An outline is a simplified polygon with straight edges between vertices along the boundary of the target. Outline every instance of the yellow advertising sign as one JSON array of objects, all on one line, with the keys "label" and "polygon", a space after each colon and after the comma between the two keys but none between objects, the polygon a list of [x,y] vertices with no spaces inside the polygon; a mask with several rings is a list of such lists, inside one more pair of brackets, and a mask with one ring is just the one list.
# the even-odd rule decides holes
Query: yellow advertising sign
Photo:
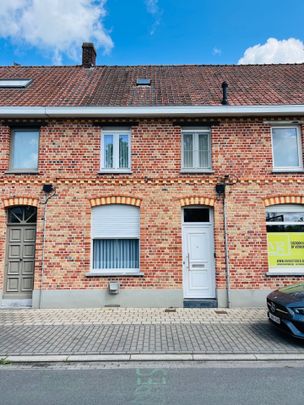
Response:
[{"label": "yellow advertising sign", "polygon": [[268,258],[269,268],[279,267],[283,268],[291,267],[295,268],[304,267],[304,233],[288,232],[280,232],[276,233],[267,233],[268,251]]}]

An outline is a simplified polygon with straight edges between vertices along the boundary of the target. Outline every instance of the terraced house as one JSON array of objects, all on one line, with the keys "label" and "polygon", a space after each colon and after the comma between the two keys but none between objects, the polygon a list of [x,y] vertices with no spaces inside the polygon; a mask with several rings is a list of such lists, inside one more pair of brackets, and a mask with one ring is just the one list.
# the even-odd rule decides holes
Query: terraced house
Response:
[{"label": "terraced house", "polygon": [[35,307],[99,307],[107,305],[163,307],[170,306],[251,306],[263,304],[266,294],[275,287],[296,282],[304,277],[304,208],[303,169],[304,65],[172,66],[96,66],[96,53],[93,44],[84,43],[81,66],[18,66],[0,67],[0,179],[1,195],[0,218],[0,301],[3,306],[28,305]]}]

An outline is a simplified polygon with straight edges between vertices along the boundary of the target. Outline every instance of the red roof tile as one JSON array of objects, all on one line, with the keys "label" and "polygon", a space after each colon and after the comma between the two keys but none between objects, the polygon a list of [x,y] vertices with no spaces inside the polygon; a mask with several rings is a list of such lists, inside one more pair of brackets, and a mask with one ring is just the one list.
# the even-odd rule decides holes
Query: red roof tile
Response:
[{"label": "red roof tile", "polygon": [[[235,105],[300,104],[304,104],[304,64],[283,64],[281,65],[200,65],[152,66],[99,66],[89,69],[78,66],[50,67],[25,67],[21,66],[5,67],[0,67],[0,79],[23,78],[33,79],[32,83],[25,89],[0,88],[0,106],[138,106],[219,105],[222,98],[221,84],[225,80],[229,85],[229,104]],[[136,78],[151,78],[151,87],[136,87]]]}]

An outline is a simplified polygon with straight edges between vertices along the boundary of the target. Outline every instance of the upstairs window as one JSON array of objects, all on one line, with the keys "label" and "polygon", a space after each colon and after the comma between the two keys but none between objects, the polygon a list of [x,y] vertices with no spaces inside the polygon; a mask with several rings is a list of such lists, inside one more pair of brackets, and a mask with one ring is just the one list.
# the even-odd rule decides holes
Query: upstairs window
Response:
[{"label": "upstairs window", "polygon": [[101,138],[101,171],[106,172],[129,172],[131,167],[130,162],[130,130],[103,130]]},{"label": "upstairs window", "polygon": [[273,127],[271,131],[272,131],[272,142],[273,162],[273,166],[274,170],[279,171],[295,171],[303,169],[302,154],[301,141],[301,137],[300,132],[298,127]]},{"label": "upstairs window", "polygon": [[39,139],[39,129],[15,129],[12,131],[11,146],[10,171],[18,172],[34,172],[38,170],[38,161]]},{"label": "upstairs window", "polygon": [[182,132],[182,171],[211,171],[211,146],[210,129],[195,129],[197,130],[189,129],[191,130],[184,129]]}]

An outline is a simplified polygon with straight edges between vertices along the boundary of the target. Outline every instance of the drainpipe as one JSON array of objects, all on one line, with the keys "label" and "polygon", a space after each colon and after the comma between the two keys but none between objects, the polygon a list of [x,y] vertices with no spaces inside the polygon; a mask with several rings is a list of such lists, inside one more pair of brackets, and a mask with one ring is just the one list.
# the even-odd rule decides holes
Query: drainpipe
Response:
[{"label": "drainpipe", "polygon": [[228,184],[226,182],[226,178],[225,176],[225,181],[222,183],[218,183],[216,186],[216,191],[219,196],[222,195],[223,197],[223,211],[224,229],[224,233],[225,255],[225,259],[226,269],[225,273],[226,277],[226,290],[227,308],[230,308],[231,304],[231,300],[230,273],[229,253],[228,242],[228,236],[227,215],[227,203],[226,199],[225,192],[227,189]]},{"label": "drainpipe", "polygon": [[231,297],[230,278],[230,269],[229,256],[228,237],[227,216],[227,201],[225,196],[225,192],[224,191],[223,198],[223,207],[224,227],[224,233],[225,249],[225,253],[226,273],[226,281],[227,301],[227,308],[230,308],[231,302],[230,295]]},{"label": "drainpipe", "polygon": [[44,206],[43,215],[43,232],[42,247],[41,268],[40,283],[39,298],[39,302],[38,306],[39,310],[41,308],[42,296],[42,291],[44,278],[45,260],[45,252],[46,236],[47,214],[47,206],[48,202],[55,194],[55,190],[51,184],[44,184],[43,187],[43,191],[45,194]]}]

